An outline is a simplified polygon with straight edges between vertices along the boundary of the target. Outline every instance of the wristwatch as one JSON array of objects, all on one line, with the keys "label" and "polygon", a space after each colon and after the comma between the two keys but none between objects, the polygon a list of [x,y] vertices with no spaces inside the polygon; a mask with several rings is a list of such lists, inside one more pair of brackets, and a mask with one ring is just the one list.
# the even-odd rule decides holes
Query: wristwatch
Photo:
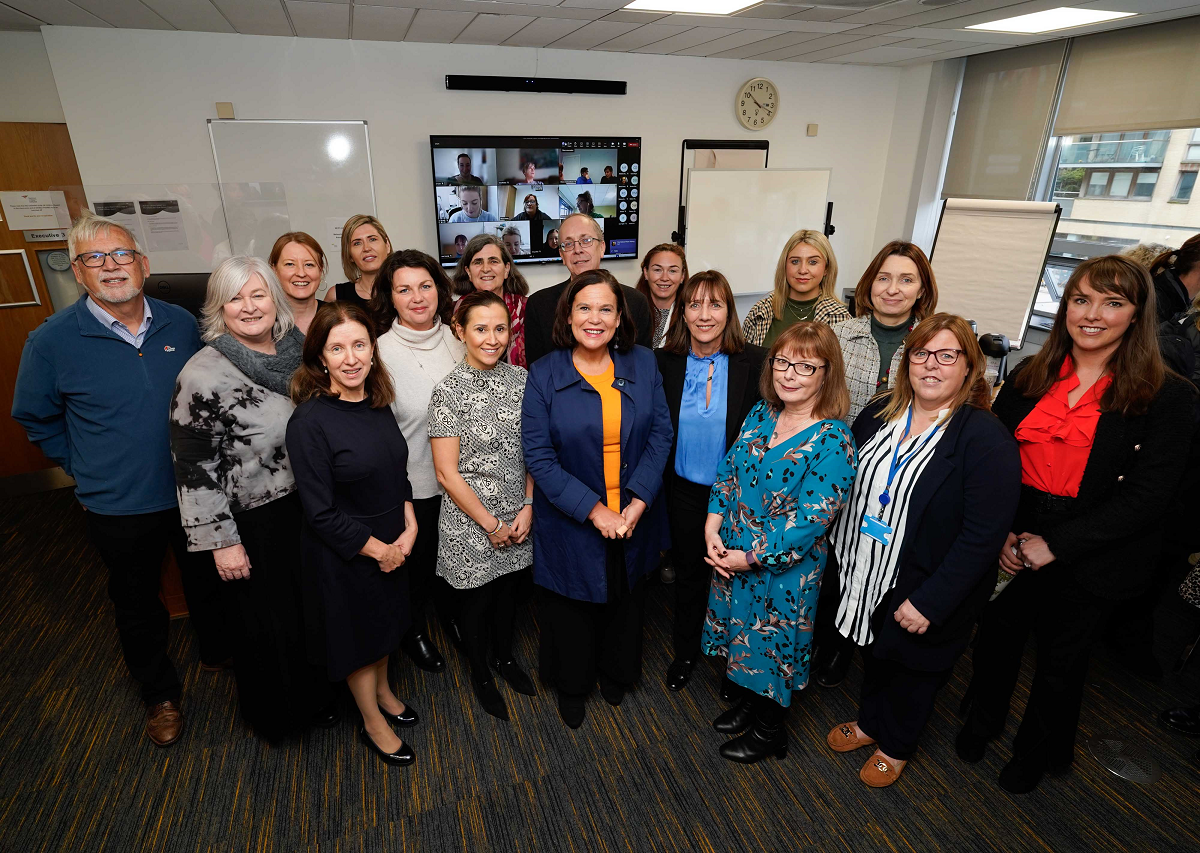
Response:
[{"label": "wristwatch", "polygon": [[533,496],[526,496],[522,505],[527,506],[532,506],[533,502]]}]

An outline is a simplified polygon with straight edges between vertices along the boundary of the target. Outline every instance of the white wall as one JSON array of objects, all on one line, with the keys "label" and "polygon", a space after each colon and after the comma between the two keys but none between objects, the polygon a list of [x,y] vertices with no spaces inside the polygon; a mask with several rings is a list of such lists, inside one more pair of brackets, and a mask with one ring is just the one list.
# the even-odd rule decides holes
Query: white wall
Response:
[{"label": "white wall", "polygon": [[[833,241],[845,279],[852,283],[874,252],[886,171],[900,175],[888,184],[888,220],[893,222],[917,154],[909,143],[890,158],[894,116],[901,79],[916,80],[905,86],[906,121],[920,98],[922,72],[890,68],[764,62],[495,47],[300,39],[235,35],[52,27],[43,31],[84,184],[208,182],[216,181],[205,119],[215,116],[215,101],[233,101],[238,118],[363,119],[369,121],[378,212],[397,245],[434,250],[435,240],[428,134],[639,135],[643,138],[643,216],[640,233],[643,247],[667,240],[676,223],[680,143],[687,137],[726,139],[755,135],[737,127],[731,105],[739,84],[756,75],[769,76],[781,89],[780,113],[768,131],[771,167],[832,167],[837,231]],[[446,91],[443,76],[455,72],[625,79],[630,93],[623,97],[499,94]],[[534,288],[562,280],[561,266],[523,266]],[[111,110],[94,110],[96,97],[123,98],[135,106],[135,117],[122,120]],[[637,264],[624,260],[609,267],[627,284],[637,279]],[[805,137],[806,123],[819,123],[819,137]]]},{"label": "white wall", "polygon": [[46,49],[40,32],[0,32],[0,122],[30,122],[63,123],[65,119],[59,99]]}]

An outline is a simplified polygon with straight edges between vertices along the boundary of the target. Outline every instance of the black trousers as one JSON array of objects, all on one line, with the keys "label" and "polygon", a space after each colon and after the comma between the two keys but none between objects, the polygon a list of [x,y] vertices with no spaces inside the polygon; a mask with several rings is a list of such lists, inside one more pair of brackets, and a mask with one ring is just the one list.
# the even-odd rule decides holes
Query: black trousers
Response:
[{"label": "black trousers", "polygon": [[489,677],[488,652],[492,652],[503,662],[512,659],[513,626],[515,609],[514,594],[521,576],[528,573],[528,569],[502,575],[475,589],[457,591],[460,623],[472,676],[481,681]]},{"label": "black trousers", "polygon": [[700,655],[700,645],[711,580],[711,567],[704,561],[705,553],[704,529],[707,517],[710,487],[692,483],[669,471],[670,482],[668,510],[672,542],[672,555],[677,577],[673,585],[674,605],[673,637],[674,655],[676,659],[697,659]]},{"label": "black trousers", "polygon": [[912,669],[894,661],[876,657],[869,646],[863,650],[864,674],[858,723],[863,732],[876,740],[884,754],[898,760],[908,760],[916,751],[919,738],[933,712],[937,692],[946,682],[953,671],[926,672]]},{"label": "black trousers", "polygon": [[1093,644],[1119,603],[1096,596],[1075,582],[1070,566],[1052,564],[1038,571],[1024,570],[984,609],[973,655],[973,674],[969,689],[971,704],[966,727],[977,737],[994,738],[1002,732],[1020,668],[1025,644],[1031,631],[1035,637],[1037,654],[1032,688],[1025,713],[1013,743],[1013,760],[1041,762],[1051,769],[1063,769],[1072,762],[1089,658]]},{"label": "black trousers", "polygon": [[443,620],[456,614],[456,598],[453,588],[436,575],[439,536],[438,523],[443,496],[437,495],[433,497],[413,500],[418,531],[412,552],[406,560],[404,566],[408,573],[411,625],[407,632],[409,636],[427,631],[426,612],[427,604],[432,603]]},{"label": "black trousers", "polygon": [[626,688],[634,685],[641,676],[645,581],[643,577],[630,591],[624,578],[624,546],[619,542],[607,542],[608,554],[609,602],[603,604],[575,600],[541,588],[539,608],[541,634],[540,638],[539,665],[544,681],[566,694],[586,696],[593,689],[599,672]]},{"label": "black trousers", "polygon": [[836,627],[836,617],[840,605],[841,593],[839,567],[831,548],[822,577],[814,628],[813,644],[819,651],[819,660],[826,660],[835,652],[840,650],[851,655],[856,650],[861,650],[853,640],[842,635]]},{"label": "black trousers", "polygon": [[220,581],[210,552],[189,553],[177,508],[158,512],[133,515],[104,515],[89,511],[85,513],[89,536],[109,572],[108,593],[114,607],[116,624],[126,666],[134,679],[139,682],[143,700],[148,706],[169,700],[180,700],[181,682],[167,652],[170,615],[159,597],[162,562],[169,545],[179,566],[190,620],[198,638],[201,661],[212,665],[227,660],[233,651],[226,623]]}]

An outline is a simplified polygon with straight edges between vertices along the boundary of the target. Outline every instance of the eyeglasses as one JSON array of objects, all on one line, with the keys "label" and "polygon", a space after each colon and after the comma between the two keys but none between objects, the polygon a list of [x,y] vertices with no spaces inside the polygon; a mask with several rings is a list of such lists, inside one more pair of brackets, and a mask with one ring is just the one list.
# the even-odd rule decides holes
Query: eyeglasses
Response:
[{"label": "eyeglasses", "polygon": [[582,248],[586,249],[591,247],[598,239],[590,236],[585,236],[577,240],[565,240],[560,242],[560,247],[567,252],[571,251],[578,245]]},{"label": "eyeglasses", "polygon": [[133,263],[139,253],[135,250],[119,249],[109,253],[96,252],[81,253],[74,259],[86,267],[95,268],[104,266],[106,257],[111,257],[117,265],[128,265]]},{"label": "eyeglasses", "polygon": [[828,365],[821,365],[819,366],[804,362],[793,362],[781,357],[776,357],[771,360],[773,370],[777,372],[786,372],[789,368],[794,369],[797,374],[801,376],[812,376],[820,369],[825,369]]},{"label": "eyeglasses", "polygon": [[958,349],[952,349],[930,350],[918,348],[909,351],[908,356],[910,363],[915,364],[925,364],[930,356],[934,356],[938,364],[945,366],[949,366],[956,363],[960,354],[965,351]]}]

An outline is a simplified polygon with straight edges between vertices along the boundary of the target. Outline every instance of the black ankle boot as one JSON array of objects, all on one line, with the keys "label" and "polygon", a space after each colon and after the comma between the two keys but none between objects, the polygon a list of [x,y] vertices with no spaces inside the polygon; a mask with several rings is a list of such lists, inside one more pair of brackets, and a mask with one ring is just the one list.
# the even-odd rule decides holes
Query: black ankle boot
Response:
[{"label": "black ankle boot", "polygon": [[843,642],[839,644],[832,644],[823,650],[814,672],[814,679],[818,685],[827,688],[838,686],[845,678],[852,662],[855,647],[852,643]]},{"label": "black ankle boot", "polygon": [[626,692],[625,687],[603,673],[599,673],[599,684],[600,692],[605,701],[614,707],[618,707],[624,699]]},{"label": "black ankle boot", "polygon": [[457,619],[450,617],[445,617],[440,620],[443,631],[452,644],[455,649],[459,651],[465,651],[465,642],[463,633]]},{"label": "black ankle boot", "polygon": [[964,761],[971,763],[977,763],[985,756],[988,739],[975,734],[968,723],[959,732],[955,741],[955,749],[958,756]]},{"label": "black ankle boot", "polygon": [[558,698],[558,704],[560,716],[565,724],[572,729],[578,729],[583,723],[586,713],[586,695],[573,695],[559,691]]},{"label": "black ankle boot", "polygon": [[510,718],[506,704],[489,673],[485,678],[472,678],[472,685],[477,699],[484,710],[492,716],[506,721]]},{"label": "black ankle boot", "polygon": [[750,697],[745,697],[731,708],[719,715],[712,723],[714,729],[723,734],[734,735],[743,734],[751,724],[753,717],[753,704]]},{"label": "black ankle boot", "polygon": [[505,660],[494,656],[490,662],[491,669],[497,672],[514,691],[525,695],[536,696],[537,691],[531,679],[511,656]]},{"label": "black ankle boot", "polygon": [[781,759],[786,756],[788,742],[784,722],[786,710],[771,700],[756,696],[754,703],[754,719],[749,731],[741,736],[727,742],[720,747],[720,753],[725,759],[744,764],[751,764],[771,756]]},{"label": "black ankle boot", "polygon": [[1163,711],[1159,717],[1161,723],[1177,731],[1190,735],[1200,735],[1200,705],[1171,709]]},{"label": "black ankle boot", "polygon": [[998,778],[999,786],[1012,794],[1023,794],[1031,792],[1036,788],[1047,769],[1047,765],[1044,758],[1037,756],[1028,756],[1023,758],[1014,757],[1002,770]]},{"label": "black ankle boot", "polygon": [[446,667],[445,661],[437,648],[429,638],[421,631],[409,631],[402,641],[402,649],[418,668],[426,671],[435,673],[443,671]]}]

